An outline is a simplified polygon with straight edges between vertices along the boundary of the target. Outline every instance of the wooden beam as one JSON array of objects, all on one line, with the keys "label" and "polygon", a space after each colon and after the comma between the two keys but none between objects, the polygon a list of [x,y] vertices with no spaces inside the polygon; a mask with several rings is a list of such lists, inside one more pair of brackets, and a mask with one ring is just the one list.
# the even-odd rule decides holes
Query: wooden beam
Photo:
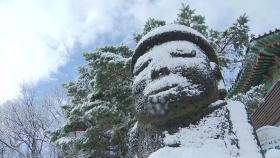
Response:
[{"label": "wooden beam", "polygon": [[267,94],[265,97],[265,102],[261,103],[260,105],[253,114],[252,113],[251,119],[255,128],[258,128],[265,125],[274,125],[276,121],[280,118],[280,103],[279,105],[280,99],[280,82],[279,80]]},{"label": "wooden beam", "polygon": [[263,53],[268,56],[274,57],[275,55],[276,54],[271,52],[266,48],[265,47],[261,53]]}]

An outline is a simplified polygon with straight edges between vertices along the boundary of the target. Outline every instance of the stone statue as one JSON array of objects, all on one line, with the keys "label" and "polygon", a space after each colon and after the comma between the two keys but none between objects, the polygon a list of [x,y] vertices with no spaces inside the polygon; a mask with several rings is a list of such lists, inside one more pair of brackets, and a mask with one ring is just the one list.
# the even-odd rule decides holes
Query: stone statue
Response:
[{"label": "stone statue", "polygon": [[[179,132],[182,128],[188,128],[188,130],[203,131],[206,126],[213,135],[209,136],[204,140],[219,139],[224,142],[230,141],[226,146],[233,146],[234,150],[230,151],[232,156],[238,157],[240,154],[238,150],[239,146],[238,138],[233,130],[232,123],[226,101],[222,101],[226,95],[226,91],[223,87],[223,79],[219,69],[217,57],[213,49],[205,37],[196,31],[186,26],[173,24],[160,27],[150,32],[141,39],[136,47],[132,60],[132,69],[134,77],[133,90],[135,97],[135,108],[138,122],[130,133],[131,137],[129,147],[129,153],[128,157],[133,157],[144,158],[148,157],[154,152],[164,147],[177,148],[182,146],[182,141],[166,142],[167,135],[174,135]],[[215,125],[201,125],[207,122],[213,122],[217,121]],[[205,139],[195,139],[199,141],[193,143],[199,142]],[[203,147],[203,142],[201,142],[201,147]],[[259,155],[259,150],[255,152]]]}]

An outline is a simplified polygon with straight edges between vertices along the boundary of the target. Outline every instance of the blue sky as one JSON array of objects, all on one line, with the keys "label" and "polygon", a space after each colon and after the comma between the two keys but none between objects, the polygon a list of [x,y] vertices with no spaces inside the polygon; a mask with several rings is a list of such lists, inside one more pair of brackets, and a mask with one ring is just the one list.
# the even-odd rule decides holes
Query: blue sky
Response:
[{"label": "blue sky", "polygon": [[[39,80],[35,87],[37,91],[40,95],[45,95],[49,93],[53,90],[65,83],[67,83],[75,80],[78,76],[78,71],[79,67],[87,64],[84,59],[83,54],[83,53],[88,52],[92,52],[97,48],[102,47],[109,44],[112,45],[117,45],[122,44],[119,42],[123,40],[124,39],[117,38],[113,39],[109,37],[111,36],[106,36],[102,41],[102,42],[94,44],[94,45],[86,47],[79,47],[79,45],[72,49],[73,53],[70,55],[68,60],[66,64],[58,68],[57,72],[52,74],[50,78]],[[129,46],[133,48],[136,45],[132,42]]]},{"label": "blue sky", "polygon": [[196,9],[198,13],[204,15],[209,26],[216,29],[223,29],[231,24],[241,14],[246,13],[250,19],[251,34],[259,34],[269,30],[280,26],[280,22],[279,11],[280,1],[276,0],[257,1],[253,0],[230,0],[226,1],[222,0],[187,0],[183,1],[179,0],[111,0],[104,1],[98,0],[83,0],[79,1],[69,0],[2,0],[0,3],[0,17],[1,21],[0,30],[0,102],[15,98],[19,96],[20,85],[24,82],[33,82],[39,90],[46,90],[65,81],[73,80],[77,74],[77,66],[84,64],[81,54],[87,51],[92,51],[97,47],[107,44],[114,45],[122,44],[127,44],[133,47],[132,33],[141,30],[145,21],[149,17],[153,17],[171,22],[175,19],[182,2],[189,4],[192,8]]}]

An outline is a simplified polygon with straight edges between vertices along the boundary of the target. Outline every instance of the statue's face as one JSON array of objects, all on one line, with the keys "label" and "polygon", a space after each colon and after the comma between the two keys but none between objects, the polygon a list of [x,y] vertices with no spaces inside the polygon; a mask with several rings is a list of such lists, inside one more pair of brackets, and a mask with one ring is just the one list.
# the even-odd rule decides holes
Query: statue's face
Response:
[{"label": "statue's face", "polygon": [[209,61],[209,60],[203,51],[196,45],[187,41],[172,41],[156,46],[155,46],[142,56],[138,58],[133,71],[135,78],[133,85],[133,90],[136,100],[136,110],[139,121],[147,122],[158,123],[184,116],[187,116],[202,109],[212,102],[216,100],[218,96],[217,83],[214,70],[217,65]]}]

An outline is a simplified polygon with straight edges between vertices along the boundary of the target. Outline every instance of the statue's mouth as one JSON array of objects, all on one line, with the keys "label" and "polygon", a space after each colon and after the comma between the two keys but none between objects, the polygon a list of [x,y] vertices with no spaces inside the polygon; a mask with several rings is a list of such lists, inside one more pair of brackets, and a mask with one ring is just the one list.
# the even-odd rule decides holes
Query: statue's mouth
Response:
[{"label": "statue's mouth", "polygon": [[167,102],[172,102],[177,101],[183,98],[195,96],[198,96],[202,92],[200,84],[194,84],[192,80],[179,74],[169,74],[169,75],[159,78],[147,84],[143,92],[143,93],[146,99],[147,98],[150,103],[155,104],[159,103],[164,104]]},{"label": "statue's mouth", "polygon": [[179,100],[183,97],[188,97],[197,96],[201,94],[202,92],[198,85],[181,86],[180,84],[174,84],[170,85],[156,89],[145,95],[148,97],[148,101],[153,104],[155,104],[159,103],[164,104],[167,102]]},{"label": "statue's mouth", "polygon": [[159,94],[159,93],[167,91],[173,88],[178,86],[178,84],[172,84],[172,85],[160,88],[149,93],[149,95],[152,95]]},{"label": "statue's mouth", "polygon": [[178,93],[179,89],[179,88],[178,84],[173,84],[175,85],[168,86],[161,88],[158,89],[151,92],[147,95],[148,97],[148,101],[153,104],[162,103],[160,104],[165,104],[169,99],[172,95],[176,95]]}]

